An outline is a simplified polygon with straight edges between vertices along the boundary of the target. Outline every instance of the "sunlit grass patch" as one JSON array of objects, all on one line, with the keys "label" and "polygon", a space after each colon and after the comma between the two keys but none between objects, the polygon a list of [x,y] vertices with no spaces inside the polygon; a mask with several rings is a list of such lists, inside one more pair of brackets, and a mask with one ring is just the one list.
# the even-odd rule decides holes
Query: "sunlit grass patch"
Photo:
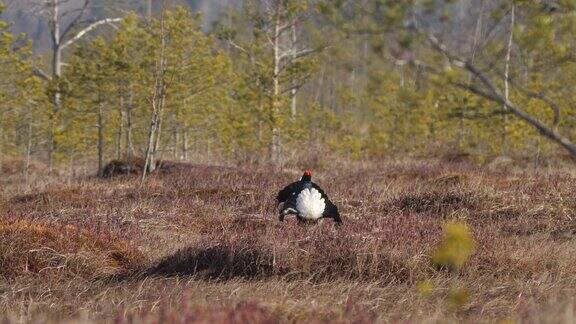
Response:
[{"label": "sunlit grass patch", "polygon": [[137,270],[146,262],[146,258],[137,250],[122,242],[108,237],[95,235],[71,226],[59,226],[38,224],[23,220],[0,221],[0,276],[7,278],[35,275],[48,276],[55,274],[69,276],[79,276],[87,278],[94,278],[120,274]]}]

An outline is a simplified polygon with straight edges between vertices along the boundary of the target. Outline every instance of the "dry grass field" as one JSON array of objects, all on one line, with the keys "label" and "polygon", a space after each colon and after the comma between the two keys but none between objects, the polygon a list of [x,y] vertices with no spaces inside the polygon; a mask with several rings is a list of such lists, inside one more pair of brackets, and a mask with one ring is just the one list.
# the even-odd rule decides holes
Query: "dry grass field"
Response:
[{"label": "dry grass field", "polygon": [[[576,323],[576,177],[567,170],[491,170],[464,164],[414,162],[340,163],[327,167],[317,166],[314,178],[340,207],[344,223],[340,228],[327,219],[314,226],[300,226],[293,217],[279,224],[273,198],[280,187],[300,177],[300,166],[292,167],[290,172],[195,165],[175,165],[149,178],[142,187],[137,177],[107,179],[31,179],[27,184],[15,178],[1,179],[0,196],[0,319],[8,323],[80,322],[151,323],[362,323],[383,322],[406,323],[467,322]],[[459,271],[434,266],[431,256],[442,239],[443,224],[454,220],[468,225],[475,243],[475,251]]]}]

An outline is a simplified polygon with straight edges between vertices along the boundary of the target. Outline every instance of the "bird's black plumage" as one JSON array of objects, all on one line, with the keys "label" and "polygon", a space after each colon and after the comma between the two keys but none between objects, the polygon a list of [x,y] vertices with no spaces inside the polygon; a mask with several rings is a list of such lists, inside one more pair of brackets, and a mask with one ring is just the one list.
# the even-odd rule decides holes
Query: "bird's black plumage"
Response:
[{"label": "bird's black plumage", "polygon": [[337,224],[341,224],[342,222],[337,206],[331,202],[327,195],[321,187],[311,181],[311,172],[306,170],[300,181],[293,182],[278,192],[276,199],[279,204],[283,204],[280,210],[280,221],[283,221],[284,217],[289,214],[296,214],[299,221],[307,221],[303,218],[302,218],[297,209],[297,199],[299,194],[305,189],[315,189],[319,192],[325,203],[325,207],[321,218],[332,218]]}]

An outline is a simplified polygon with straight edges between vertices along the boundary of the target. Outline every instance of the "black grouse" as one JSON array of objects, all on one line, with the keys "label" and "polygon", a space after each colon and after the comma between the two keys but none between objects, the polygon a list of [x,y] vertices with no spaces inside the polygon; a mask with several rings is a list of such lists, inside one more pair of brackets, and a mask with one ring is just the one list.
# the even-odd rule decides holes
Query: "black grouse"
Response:
[{"label": "black grouse", "polygon": [[279,191],[276,199],[279,204],[283,203],[280,213],[279,220],[283,221],[285,216],[291,214],[295,214],[297,218],[300,222],[310,222],[315,223],[322,218],[332,218],[338,224],[342,223],[337,206],[333,204],[323,190],[311,180],[312,172],[308,169],[303,175],[300,181],[292,183]]}]

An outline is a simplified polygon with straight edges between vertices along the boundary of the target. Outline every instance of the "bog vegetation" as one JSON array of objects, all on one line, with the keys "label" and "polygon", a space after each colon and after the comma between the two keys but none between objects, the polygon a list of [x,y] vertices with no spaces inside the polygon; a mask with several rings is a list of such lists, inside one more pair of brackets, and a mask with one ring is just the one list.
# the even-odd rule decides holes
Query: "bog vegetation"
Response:
[{"label": "bog vegetation", "polygon": [[150,177],[142,187],[139,177],[107,179],[89,178],[63,183],[60,179],[44,180],[30,184],[3,182],[0,231],[0,312],[12,322],[112,321],[254,323],[287,322],[442,322],[449,321],[488,322],[520,320],[531,323],[574,321],[572,296],[576,287],[575,227],[573,219],[576,203],[572,198],[576,180],[569,172],[491,171],[470,165],[433,162],[411,162],[347,164],[317,169],[316,181],[328,189],[343,214],[344,225],[337,227],[329,220],[314,226],[302,226],[293,218],[278,223],[274,204],[275,192],[269,190],[283,185],[301,174],[250,168],[243,169],[182,164]]}]

